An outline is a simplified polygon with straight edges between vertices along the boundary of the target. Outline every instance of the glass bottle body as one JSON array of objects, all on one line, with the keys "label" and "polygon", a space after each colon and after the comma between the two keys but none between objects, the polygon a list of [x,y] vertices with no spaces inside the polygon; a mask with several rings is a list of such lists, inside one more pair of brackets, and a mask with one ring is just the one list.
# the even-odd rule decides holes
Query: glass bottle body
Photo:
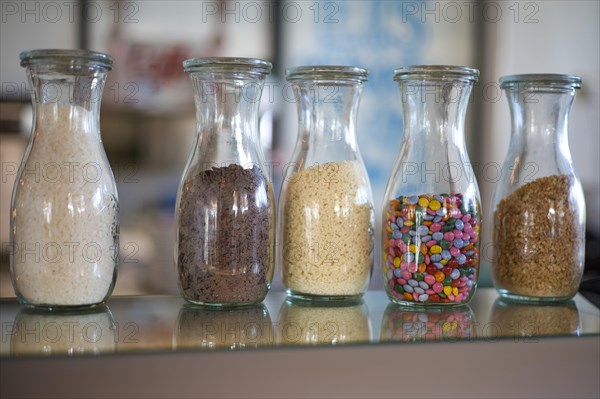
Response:
[{"label": "glass bottle body", "polygon": [[477,283],[479,268],[480,197],[478,188],[465,146],[464,133],[464,122],[469,95],[479,72],[471,68],[438,66],[415,66],[395,69],[394,79],[398,82],[402,97],[404,127],[400,152],[387,186],[384,198],[382,233],[382,272],[386,291],[391,301],[404,305],[454,305],[469,302]]},{"label": "glass bottle body", "polygon": [[197,304],[220,306],[250,305],[261,302],[265,297],[272,281],[274,266],[275,207],[272,184],[265,168],[264,156],[258,140],[258,109],[265,76],[270,72],[271,64],[263,60],[234,58],[201,58],[184,61],[184,67],[194,85],[197,116],[197,129],[195,143],[180,181],[176,206],[176,235],[175,262],[178,273],[180,292],[187,301]]},{"label": "glass bottle body", "polygon": [[298,137],[291,162],[287,165],[279,201],[279,259],[282,266],[283,282],[289,296],[307,300],[346,301],[360,298],[368,287],[373,263],[373,235],[374,217],[371,189],[366,170],[357,145],[355,127],[357,110],[363,82],[368,78],[366,70],[353,67],[315,66],[294,68],[287,71],[287,78],[295,90],[298,113]]},{"label": "glass bottle body", "polygon": [[497,184],[492,199],[491,212],[493,244],[492,273],[495,287],[504,298],[522,301],[562,301],[573,297],[577,291],[583,275],[585,242],[585,205],[582,187],[574,171],[568,144],[568,117],[575,95],[575,90],[580,87],[580,78],[573,75],[517,75],[502,77],[500,81],[509,102],[512,123],[509,149],[503,164],[501,179]]},{"label": "glass bottle body", "polygon": [[13,249],[11,256],[11,278],[19,301],[24,304],[45,307],[67,307],[92,306],[105,302],[112,292],[116,279],[119,243],[119,211],[116,184],[101,141],[99,123],[100,102],[107,72],[112,68],[112,58],[105,54],[79,50],[35,50],[21,53],[21,65],[27,68],[32,88],[34,118],[31,138],[19,170],[13,193],[11,217],[11,238]]}]

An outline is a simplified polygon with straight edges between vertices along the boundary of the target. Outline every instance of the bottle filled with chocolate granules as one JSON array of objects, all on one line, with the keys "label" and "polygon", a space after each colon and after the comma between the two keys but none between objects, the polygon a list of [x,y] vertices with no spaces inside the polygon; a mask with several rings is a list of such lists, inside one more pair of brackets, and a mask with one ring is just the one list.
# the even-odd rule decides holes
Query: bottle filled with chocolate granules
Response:
[{"label": "bottle filled with chocolate granules", "polygon": [[197,115],[197,127],[195,143],[179,185],[176,206],[176,233],[175,260],[181,295],[188,301],[195,304],[218,306],[235,306],[259,303],[265,298],[271,283],[274,268],[275,206],[272,185],[265,168],[264,158],[258,137],[258,110],[265,77],[270,73],[272,65],[264,60],[239,58],[197,58],[184,61],[183,66],[193,82]]}]

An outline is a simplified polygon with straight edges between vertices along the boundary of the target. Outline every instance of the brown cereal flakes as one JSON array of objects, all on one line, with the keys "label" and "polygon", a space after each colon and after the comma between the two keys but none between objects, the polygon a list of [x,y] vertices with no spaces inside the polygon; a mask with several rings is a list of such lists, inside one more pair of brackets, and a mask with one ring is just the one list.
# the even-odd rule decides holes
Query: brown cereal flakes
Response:
[{"label": "brown cereal flakes", "polygon": [[499,202],[494,214],[494,232],[495,252],[493,270],[495,285],[502,290],[507,290],[510,294],[535,297],[570,297],[576,293],[581,279],[583,261],[582,240],[579,219],[581,210],[574,207],[570,199],[573,183],[572,178],[566,175],[553,175],[537,179],[522,186]]}]

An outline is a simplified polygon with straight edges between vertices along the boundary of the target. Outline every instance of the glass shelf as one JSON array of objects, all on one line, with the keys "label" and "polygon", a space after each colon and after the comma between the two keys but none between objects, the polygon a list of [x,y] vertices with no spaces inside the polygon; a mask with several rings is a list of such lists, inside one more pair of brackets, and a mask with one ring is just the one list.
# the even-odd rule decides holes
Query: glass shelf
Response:
[{"label": "glass shelf", "polygon": [[103,355],[115,353],[223,351],[259,348],[270,348],[306,346],[333,346],[387,343],[482,341],[489,342],[508,340],[519,342],[536,342],[544,337],[600,335],[600,310],[580,295],[567,303],[547,305],[530,305],[505,302],[500,299],[494,289],[483,288],[478,290],[469,306],[431,310],[411,310],[390,303],[383,291],[368,291],[361,302],[344,306],[288,302],[284,292],[270,292],[263,305],[232,310],[218,310],[187,305],[181,298],[173,296],[146,296],[112,297],[106,306],[91,311],[51,312],[22,307],[14,300],[0,300],[1,339],[0,352],[1,357]]}]

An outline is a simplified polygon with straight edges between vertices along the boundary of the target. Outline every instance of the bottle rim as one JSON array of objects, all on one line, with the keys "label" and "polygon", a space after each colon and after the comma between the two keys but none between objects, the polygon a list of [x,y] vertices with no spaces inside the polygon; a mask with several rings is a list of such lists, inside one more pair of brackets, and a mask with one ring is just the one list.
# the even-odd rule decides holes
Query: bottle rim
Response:
[{"label": "bottle rim", "polygon": [[393,70],[393,80],[397,81],[412,80],[458,80],[466,82],[476,82],[480,74],[478,69],[463,66],[441,65],[412,65],[408,66],[402,66],[398,67]]},{"label": "bottle rim", "polygon": [[312,66],[297,66],[286,69],[286,77],[287,81],[304,80],[343,81],[347,80],[349,81],[364,82],[368,80],[368,70],[364,68],[353,66],[329,65],[314,65]]},{"label": "bottle rim", "polygon": [[263,59],[253,58],[231,57],[201,57],[197,58],[192,58],[184,60],[182,64],[186,73],[201,72],[251,72],[265,76],[271,73],[272,67],[272,63]]},{"label": "bottle rim", "polygon": [[582,80],[580,76],[565,74],[554,74],[549,73],[545,74],[519,74],[503,76],[499,78],[500,87],[503,89],[515,86],[525,86],[552,87],[561,87],[575,89],[580,89]]},{"label": "bottle rim", "polygon": [[85,64],[111,70],[114,61],[112,56],[105,53],[87,50],[77,49],[36,49],[21,52],[19,56],[21,67],[27,67],[31,65],[42,64],[51,64],[70,65],[72,66]]}]

